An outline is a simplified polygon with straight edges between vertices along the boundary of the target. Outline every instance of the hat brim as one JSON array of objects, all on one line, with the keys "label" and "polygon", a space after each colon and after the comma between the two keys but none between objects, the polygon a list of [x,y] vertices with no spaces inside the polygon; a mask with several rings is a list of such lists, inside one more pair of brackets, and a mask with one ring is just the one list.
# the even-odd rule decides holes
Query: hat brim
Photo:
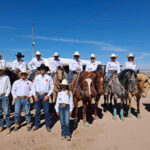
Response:
[{"label": "hat brim", "polygon": [[49,67],[45,66],[46,67],[39,67],[36,69],[40,71],[42,69],[46,69],[44,70],[49,71]]},{"label": "hat brim", "polygon": [[36,56],[42,56],[42,54],[36,54]]},{"label": "hat brim", "polygon": [[23,58],[25,56],[23,55],[15,55],[18,57]]},{"label": "hat brim", "polygon": [[70,86],[68,84],[64,84],[60,83],[61,86]]},{"label": "hat brim", "polygon": [[110,58],[118,58],[118,56],[110,56]]},{"label": "hat brim", "polygon": [[53,55],[53,57],[60,57],[60,55]]},{"label": "hat brim", "polygon": [[77,56],[81,57],[80,53],[79,55],[74,54],[73,56]]},{"label": "hat brim", "polygon": [[22,72],[19,74],[29,74],[26,72]]},{"label": "hat brim", "polygon": [[136,56],[127,56],[127,58],[134,58]]},{"label": "hat brim", "polygon": [[93,57],[94,56],[90,56],[90,58],[95,58],[96,60],[97,56]]}]

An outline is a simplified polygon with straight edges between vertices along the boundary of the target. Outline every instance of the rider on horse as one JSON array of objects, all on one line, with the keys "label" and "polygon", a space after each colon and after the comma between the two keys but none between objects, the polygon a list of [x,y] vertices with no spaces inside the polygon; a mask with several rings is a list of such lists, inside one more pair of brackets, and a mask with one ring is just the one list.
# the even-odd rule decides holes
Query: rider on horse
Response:
[{"label": "rider on horse", "polygon": [[23,53],[18,52],[16,56],[17,58],[18,59],[14,61],[12,65],[12,70],[17,73],[23,71],[21,70],[26,69],[26,62],[25,64],[24,60],[21,59],[25,56],[21,54]]},{"label": "rider on horse", "polygon": [[127,56],[128,60],[125,64],[125,68],[128,69],[136,70],[136,65],[134,61],[135,56],[133,54],[129,54],[129,56]]},{"label": "rider on horse", "polygon": [[53,56],[54,56],[54,58],[51,63],[51,77],[54,77],[55,74],[57,69],[60,65],[61,68],[63,64],[61,60],[59,58],[60,56],[56,51]]},{"label": "rider on horse", "polygon": [[37,50],[36,54],[36,58],[34,58],[29,62],[28,66],[30,70],[31,72],[32,70],[32,72],[29,77],[29,81],[30,79],[31,81],[34,76],[36,72],[38,72],[37,68],[40,67],[41,64],[45,64],[45,62],[41,57],[42,55],[39,50],[38,52]]},{"label": "rider on horse", "polygon": [[107,73],[105,82],[104,87],[104,95],[107,95],[108,93],[108,84],[110,79],[114,73],[119,73],[120,71],[120,65],[118,61],[116,61],[116,60],[118,56],[114,54],[113,53],[110,57],[111,59],[112,60],[108,62],[106,66],[106,75]]},{"label": "rider on horse", "polygon": [[70,61],[69,66],[69,72],[70,70],[68,78],[68,82],[71,83],[72,79],[75,74],[78,74],[83,71],[83,68],[82,63],[79,59],[80,55],[81,56],[77,50],[74,54],[74,59]]},{"label": "rider on horse", "polygon": [[2,64],[3,68],[6,68],[6,63],[5,59],[1,58],[4,56],[1,54],[0,55],[0,64]]}]

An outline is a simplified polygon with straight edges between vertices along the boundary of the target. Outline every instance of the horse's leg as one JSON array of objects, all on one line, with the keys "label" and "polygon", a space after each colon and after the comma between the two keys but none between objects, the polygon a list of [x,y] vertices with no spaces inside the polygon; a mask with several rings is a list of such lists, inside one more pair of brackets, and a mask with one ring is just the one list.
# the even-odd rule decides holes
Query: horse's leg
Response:
[{"label": "horse's leg", "polygon": [[87,127],[88,125],[87,119],[86,116],[86,103],[87,105],[86,101],[83,101],[83,118],[84,126]]},{"label": "horse's leg", "polygon": [[112,102],[113,96],[114,95],[110,94],[110,109],[112,109]]},{"label": "horse's leg", "polygon": [[117,118],[117,99],[118,98],[114,97],[114,102],[113,115],[113,119],[116,120]]},{"label": "horse's leg", "polygon": [[129,92],[128,94],[129,104],[128,117],[131,117],[131,112],[132,100],[132,96]]},{"label": "horse's leg", "polygon": [[120,116],[121,120],[124,120],[124,113],[123,106],[124,102],[123,104],[124,98],[121,98],[121,103]]},{"label": "horse's leg", "polygon": [[141,96],[138,94],[136,95],[137,103],[137,118],[140,119],[141,118],[140,111],[140,100]]},{"label": "horse's leg", "polygon": [[75,124],[77,124],[78,120],[78,101],[76,97],[74,97],[74,102],[75,114]]},{"label": "horse's leg", "polygon": [[92,118],[92,103],[91,105],[92,101],[92,98],[89,98],[88,103],[89,110],[88,113],[90,118]]},{"label": "horse's leg", "polygon": [[107,95],[104,95],[104,111],[105,113],[108,109],[108,99],[109,95],[105,96]]},{"label": "horse's leg", "polygon": [[96,99],[95,97],[95,101],[94,114],[94,119],[96,120],[98,116],[98,103],[100,98],[100,94],[97,94]]}]

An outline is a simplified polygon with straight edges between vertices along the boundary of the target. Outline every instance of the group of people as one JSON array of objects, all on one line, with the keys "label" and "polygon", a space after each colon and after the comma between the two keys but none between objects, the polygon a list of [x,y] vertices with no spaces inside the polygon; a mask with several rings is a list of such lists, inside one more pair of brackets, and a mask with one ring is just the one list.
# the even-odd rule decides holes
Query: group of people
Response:
[{"label": "group of people", "polygon": [[[38,51],[36,53],[36,57],[31,60],[28,65],[21,59],[25,56],[20,53],[16,54],[17,58],[12,64],[12,70],[15,72],[20,72],[20,79],[16,80],[11,87],[10,79],[7,75],[3,74],[6,67],[6,61],[2,58],[2,54],[0,54],[0,114],[0,132],[2,132],[4,128],[4,122],[3,111],[5,118],[6,124],[6,128],[7,133],[11,133],[11,124],[9,112],[9,102],[8,97],[10,93],[11,93],[15,101],[14,126],[14,131],[17,131],[19,128],[19,122],[21,114],[22,108],[24,110],[27,123],[27,129],[29,132],[32,128],[31,118],[30,111],[30,98],[33,97],[35,104],[35,121],[33,129],[35,131],[40,128],[40,122],[41,108],[43,107],[45,118],[46,131],[51,132],[49,100],[49,96],[53,93],[54,87],[53,79],[52,79],[56,72],[58,66],[63,67],[63,62],[59,59],[60,55],[58,53],[54,53],[54,58],[51,63],[51,75],[48,75],[47,72],[49,69],[46,64],[43,58],[41,58],[42,54]],[[80,74],[83,70],[82,60],[81,62],[79,58],[81,56],[77,50],[74,54],[74,58],[69,64],[69,74],[67,80],[65,79],[62,80],[62,83],[60,83],[61,89],[58,93],[55,109],[57,114],[60,118],[62,132],[61,135],[62,139],[70,140],[71,136],[69,124],[69,118],[72,113],[73,107],[74,107],[73,102],[73,96],[71,91],[69,90],[68,83],[70,83],[72,79],[75,74]],[[117,59],[118,56],[113,53],[110,57],[111,60],[107,63],[106,68],[106,78],[104,88],[104,94],[107,94],[107,87],[109,80],[113,73],[117,72],[118,74],[120,71],[120,65]],[[96,72],[98,65],[96,61],[96,56],[92,53],[90,57],[90,62],[86,66],[85,71]],[[125,69],[131,69],[135,70],[136,66],[134,59],[135,55],[129,53],[128,60],[125,65]],[[32,83],[31,80],[37,70],[40,72],[35,78]],[[28,78],[27,67],[32,72]]]}]

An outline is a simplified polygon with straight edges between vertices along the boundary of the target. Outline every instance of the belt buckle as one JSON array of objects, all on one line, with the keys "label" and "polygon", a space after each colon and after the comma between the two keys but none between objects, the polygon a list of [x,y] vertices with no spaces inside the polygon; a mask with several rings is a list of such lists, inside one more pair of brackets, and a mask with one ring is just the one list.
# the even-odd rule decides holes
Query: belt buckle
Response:
[{"label": "belt buckle", "polygon": [[41,92],[39,93],[41,97],[42,96],[45,94]]}]

